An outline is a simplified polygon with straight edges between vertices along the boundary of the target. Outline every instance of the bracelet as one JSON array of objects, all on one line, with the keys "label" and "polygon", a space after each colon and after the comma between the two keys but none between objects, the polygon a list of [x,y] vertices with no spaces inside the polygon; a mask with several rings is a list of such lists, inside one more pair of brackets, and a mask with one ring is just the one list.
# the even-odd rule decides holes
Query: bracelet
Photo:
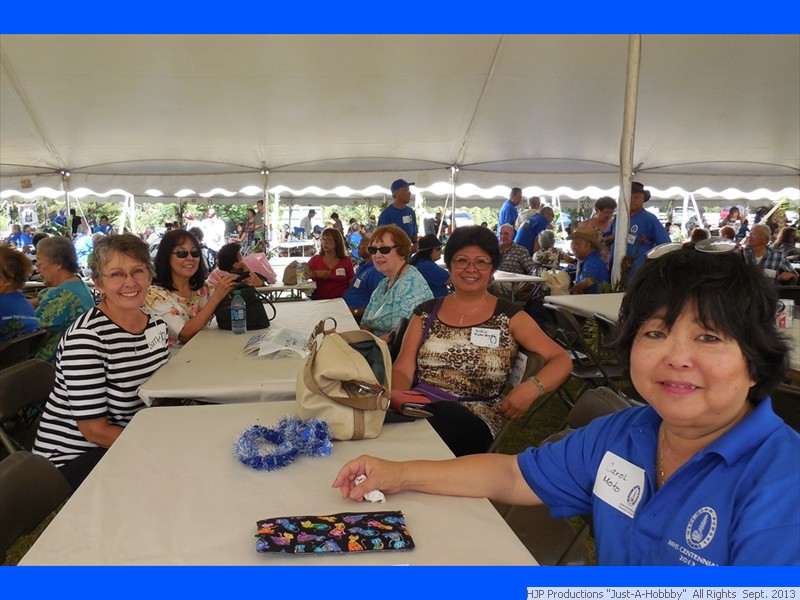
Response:
[{"label": "bracelet", "polygon": [[528,379],[528,380],[533,382],[537,387],[539,392],[537,398],[539,398],[545,394],[545,388],[544,386],[537,376],[533,376]]}]

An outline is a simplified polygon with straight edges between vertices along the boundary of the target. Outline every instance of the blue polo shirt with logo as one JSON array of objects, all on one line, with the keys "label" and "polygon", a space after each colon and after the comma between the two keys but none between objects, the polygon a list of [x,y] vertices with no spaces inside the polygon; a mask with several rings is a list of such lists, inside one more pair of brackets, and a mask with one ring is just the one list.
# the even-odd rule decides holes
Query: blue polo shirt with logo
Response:
[{"label": "blue polo shirt with logo", "polygon": [[378,226],[393,224],[398,226],[405,231],[409,238],[413,242],[418,233],[416,215],[414,210],[407,206],[405,206],[401,209],[396,208],[393,204],[389,204],[381,213],[378,220]]},{"label": "blue polo shirt with logo", "polygon": [[547,228],[549,221],[542,215],[537,213],[527,220],[515,234],[514,243],[525,247],[529,253],[533,254],[535,242],[539,234]]},{"label": "blue polo shirt with logo", "polygon": [[[770,399],[765,399],[741,422],[683,465],[656,492],[656,451],[660,417],[651,407],[631,408],[594,421],[560,441],[529,449],[518,455],[518,464],[530,488],[549,506],[553,517],[570,517],[583,514],[593,514],[598,561],[601,565],[796,565],[800,565],[800,436],[773,413]],[[598,497],[615,493],[609,502]]]}]

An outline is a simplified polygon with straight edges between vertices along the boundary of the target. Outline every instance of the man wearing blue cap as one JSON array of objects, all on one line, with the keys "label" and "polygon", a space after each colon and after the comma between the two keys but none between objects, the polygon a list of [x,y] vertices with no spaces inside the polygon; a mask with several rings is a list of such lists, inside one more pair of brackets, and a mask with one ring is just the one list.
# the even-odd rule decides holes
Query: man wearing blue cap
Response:
[{"label": "man wearing blue cap", "polygon": [[415,211],[408,206],[411,196],[409,186],[414,184],[414,182],[408,182],[403,179],[397,179],[391,185],[391,189],[393,202],[381,212],[378,222],[379,227],[385,225],[394,224],[400,227],[409,237],[414,247],[416,247],[418,235],[417,220]]}]

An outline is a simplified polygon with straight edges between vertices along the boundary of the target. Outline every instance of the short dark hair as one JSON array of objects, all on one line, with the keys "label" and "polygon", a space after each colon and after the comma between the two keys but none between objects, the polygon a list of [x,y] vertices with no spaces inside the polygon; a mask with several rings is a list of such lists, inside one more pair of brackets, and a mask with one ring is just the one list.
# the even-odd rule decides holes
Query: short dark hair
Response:
[{"label": "short dark hair", "polygon": [[613,198],[606,196],[607,197],[602,197],[597,200],[594,207],[597,212],[604,210],[608,208],[615,209],[617,208],[617,202]]},{"label": "short dark hair", "polygon": [[[172,280],[172,272],[170,262],[174,248],[188,240],[193,243],[196,249],[201,252],[200,244],[196,237],[190,232],[179,229],[175,229],[165,233],[159,244],[155,260],[155,276],[154,283],[172,291],[176,289]],[[189,280],[191,290],[197,290],[203,287],[208,273],[202,253],[198,260],[198,268]]]},{"label": "short dark hair", "polygon": [[88,266],[92,273],[92,278],[96,283],[102,276],[102,269],[108,262],[114,253],[122,254],[141,262],[153,275],[154,269],[147,244],[135,235],[126,233],[112,236],[104,236],[93,244],[93,248],[88,260]]},{"label": "short dark hair", "polygon": [[513,187],[511,190],[509,197],[512,197],[518,194],[521,194],[522,190],[521,188],[517,187]]},{"label": "short dark hair", "polygon": [[703,325],[723,333],[738,343],[748,365],[749,375],[757,383],[749,390],[748,399],[757,403],[768,395],[784,378],[788,369],[788,344],[779,333],[775,320],[778,298],[776,288],[762,273],[758,267],[748,264],[740,254],[732,252],[716,254],[703,253],[691,247],[685,247],[655,259],[646,261],[636,274],[623,298],[620,310],[620,327],[616,341],[619,356],[628,364],[634,340],[642,324],[662,312],[665,324],[669,329],[687,307],[695,306],[698,318]]},{"label": "short dark hair", "polygon": [[231,271],[238,258],[241,248],[241,244],[234,242],[223,245],[217,252],[217,267],[223,271]]},{"label": "short dark hair", "polygon": [[42,238],[36,247],[37,251],[37,256],[44,256],[48,262],[55,264],[60,266],[68,272],[74,274],[79,272],[79,268],[77,256],[74,245],[70,239],[60,236]]},{"label": "short dark hair", "polygon": [[191,227],[188,231],[200,242],[202,242],[204,238],[204,233],[202,229],[202,228],[196,226],[195,227]]},{"label": "short dark hair", "polygon": [[492,271],[498,270],[502,257],[498,240],[494,232],[486,227],[478,226],[466,226],[456,228],[452,235],[448,238],[444,251],[444,260],[449,271],[453,256],[460,250],[465,247],[472,246],[476,246],[480,248],[488,254],[492,261]]}]

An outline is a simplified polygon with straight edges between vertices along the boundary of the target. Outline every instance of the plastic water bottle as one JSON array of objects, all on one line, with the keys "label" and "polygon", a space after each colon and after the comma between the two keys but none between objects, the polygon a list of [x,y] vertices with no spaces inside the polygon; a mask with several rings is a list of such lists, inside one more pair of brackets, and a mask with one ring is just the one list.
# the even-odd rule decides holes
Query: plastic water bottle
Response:
[{"label": "plastic water bottle", "polygon": [[246,324],[246,304],[241,295],[241,291],[236,289],[233,293],[233,297],[231,303],[231,329],[234,334],[243,334],[247,331]]},{"label": "plastic water bottle", "polygon": [[303,284],[305,281],[304,277],[305,275],[304,264],[298,260],[295,267],[296,274],[297,284]]}]

